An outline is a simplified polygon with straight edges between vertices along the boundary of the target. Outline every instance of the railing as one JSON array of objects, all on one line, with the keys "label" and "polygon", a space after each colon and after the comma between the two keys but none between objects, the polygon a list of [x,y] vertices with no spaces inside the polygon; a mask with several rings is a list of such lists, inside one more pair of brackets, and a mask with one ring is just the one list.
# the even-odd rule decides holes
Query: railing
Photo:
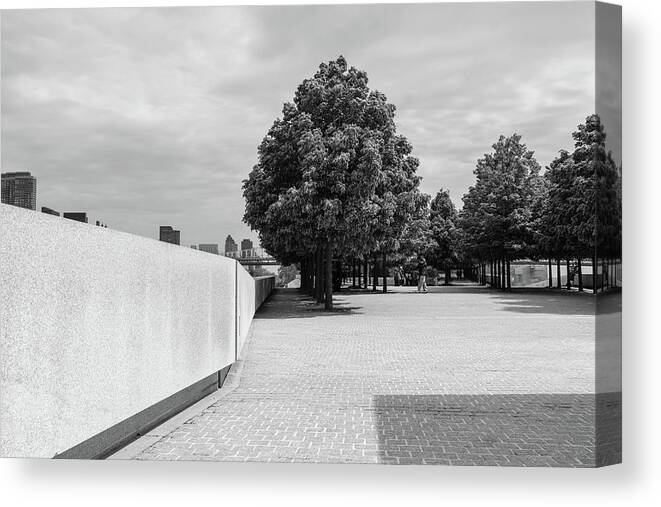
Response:
[{"label": "railing", "polygon": [[127,439],[216,389],[230,365],[241,355],[254,312],[274,287],[274,277],[252,278],[238,261],[108,229],[101,228],[7,205],[0,205],[0,455],[40,457],[99,457]]},{"label": "railing", "polygon": [[220,255],[238,260],[242,265],[277,265],[278,263],[271,255],[262,248],[252,248],[241,250],[224,252]]}]

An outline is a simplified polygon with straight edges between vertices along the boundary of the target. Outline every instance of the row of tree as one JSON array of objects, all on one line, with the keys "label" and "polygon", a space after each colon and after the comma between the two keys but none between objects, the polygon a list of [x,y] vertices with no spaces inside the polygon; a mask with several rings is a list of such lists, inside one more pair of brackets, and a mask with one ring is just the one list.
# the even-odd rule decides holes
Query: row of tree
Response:
[{"label": "row of tree", "polygon": [[457,221],[460,231],[454,244],[461,255],[467,256],[480,265],[484,280],[487,271],[495,274],[489,282],[500,288],[511,289],[510,261],[520,259],[546,259],[549,263],[549,284],[553,283],[552,260],[556,263],[556,281],[560,287],[560,262],[567,262],[567,284],[577,271],[579,290],[583,290],[582,260],[590,259],[592,266],[592,287],[598,286],[597,271],[609,272],[614,260],[621,257],[621,172],[610,153],[606,151],[604,129],[598,115],[592,115],[573,133],[574,149],[571,153],[563,150],[542,175],[532,153],[521,141],[520,136],[502,137],[493,146],[493,151],[478,161],[475,171],[476,182],[463,197],[464,206]]},{"label": "row of tree", "polygon": [[505,290],[511,290],[511,261],[522,259],[545,260],[549,263],[549,285],[553,283],[553,262],[556,266],[556,285],[561,286],[561,263],[566,263],[567,285],[576,273],[579,290],[583,290],[583,261],[588,258],[592,264],[591,287],[596,288],[613,283],[616,278],[614,262],[621,257],[621,170],[605,147],[606,136],[599,115],[592,114],[573,132],[574,148],[572,152],[561,150],[559,155],[542,174],[532,152],[522,143],[520,135],[502,136],[492,147],[492,151],[477,161],[475,170],[476,182],[463,197],[463,208],[457,212],[446,190],[441,190],[433,200],[429,212],[429,225],[421,229],[420,247],[437,267],[448,270],[459,263],[477,265],[477,277],[480,281]]},{"label": "row of tree", "polygon": [[350,273],[366,287],[368,271],[372,272],[375,289],[377,271],[387,280],[388,266],[400,265],[422,253],[430,265],[444,272],[448,283],[451,269],[461,265],[465,273],[503,289],[511,288],[510,261],[523,258],[538,259],[555,259],[559,271],[560,261],[576,260],[582,290],[582,259],[591,259],[596,273],[597,258],[614,259],[621,255],[621,202],[620,171],[605,147],[605,134],[598,115],[591,115],[574,134],[574,152],[561,151],[544,174],[519,135],[502,136],[475,166],[476,182],[463,197],[463,210],[457,211],[447,190],[441,190],[433,199],[419,191],[418,160],[412,156],[412,145],[395,130],[395,108],[380,91],[370,90],[366,73],[348,66],[343,56],[320,66],[316,74],[299,85],[292,103],[284,104],[282,118],[276,119],[258,149],[259,159],[243,186],[246,205],[244,221],[259,233],[261,245],[283,264],[298,264],[301,274],[301,286],[331,310],[333,286]]}]

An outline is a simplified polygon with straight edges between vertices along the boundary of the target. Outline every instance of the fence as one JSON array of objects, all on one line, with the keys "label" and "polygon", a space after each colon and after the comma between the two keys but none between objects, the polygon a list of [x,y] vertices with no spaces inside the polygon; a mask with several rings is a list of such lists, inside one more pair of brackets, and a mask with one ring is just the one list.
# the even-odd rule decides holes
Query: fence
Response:
[{"label": "fence", "polygon": [[[516,287],[541,288],[549,286],[549,266],[547,262],[515,261],[510,265],[511,286]],[[598,285],[601,286],[601,279],[610,281],[620,287],[622,286],[622,264],[619,262],[612,267],[610,278],[608,271],[604,271],[601,265],[598,269]],[[590,260],[584,260],[582,268],[583,284],[585,288],[592,289],[592,265]],[[567,264],[563,261],[560,265],[560,284],[563,288],[567,282]],[[578,284],[577,266],[573,261],[570,265],[570,281],[573,286]],[[556,262],[552,262],[551,267],[552,283],[554,287],[558,285],[558,271]],[[487,265],[487,280],[490,284],[495,275],[490,274],[489,265]]]},{"label": "fence", "polygon": [[241,354],[254,312],[273,289],[274,277],[252,278],[237,261],[170,244],[10,206],[0,204],[0,456],[65,457],[100,457],[219,387],[229,367]]}]

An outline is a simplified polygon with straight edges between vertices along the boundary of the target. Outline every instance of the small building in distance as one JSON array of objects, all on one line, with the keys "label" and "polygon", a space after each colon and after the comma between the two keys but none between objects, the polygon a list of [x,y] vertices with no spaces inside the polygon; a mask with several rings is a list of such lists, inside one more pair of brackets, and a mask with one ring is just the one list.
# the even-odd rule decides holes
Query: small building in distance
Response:
[{"label": "small building in distance", "polygon": [[64,218],[84,223],[88,223],[88,218],[86,212],[64,212],[62,215]]},{"label": "small building in distance", "polygon": [[1,188],[1,202],[7,204],[33,210],[36,210],[36,192],[37,182],[36,178],[32,176],[30,172],[8,172],[0,174]]},{"label": "small building in distance", "polygon": [[250,252],[249,251],[253,249],[253,244],[251,240],[249,239],[243,239],[241,242],[241,258],[250,256]]},{"label": "small building in distance", "polygon": [[235,257],[238,250],[238,246],[236,242],[234,240],[231,235],[228,235],[225,241],[225,247],[224,251],[226,256],[231,257]]},{"label": "small building in distance", "polygon": [[159,240],[165,242],[173,244],[180,245],[180,230],[175,230],[170,226],[159,226]]},{"label": "small building in distance", "polygon": [[44,206],[41,207],[41,212],[47,214],[53,215],[56,216],[60,216],[60,212]]},{"label": "small building in distance", "polygon": [[218,255],[219,251],[218,244],[199,244],[198,246],[198,250]]}]

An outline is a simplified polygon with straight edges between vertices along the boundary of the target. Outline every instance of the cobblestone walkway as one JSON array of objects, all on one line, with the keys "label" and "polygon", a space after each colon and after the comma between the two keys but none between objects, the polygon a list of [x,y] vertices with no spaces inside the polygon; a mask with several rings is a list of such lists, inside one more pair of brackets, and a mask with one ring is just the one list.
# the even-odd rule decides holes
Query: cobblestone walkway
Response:
[{"label": "cobblestone walkway", "polygon": [[[606,454],[594,455],[595,412],[605,421],[600,430],[604,439],[616,442],[622,432],[617,420],[621,405],[619,394],[603,394],[595,401],[594,299],[589,296],[538,292],[504,294],[479,288],[432,288],[429,294],[415,294],[409,287],[387,294],[354,293],[338,295],[335,312],[328,314],[296,290],[280,290],[264,305],[254,320],[245,360],[239,365],[214,402],[162,436],[132,457],[153,460],[287,461],[361,463],[561,466],[588,466],[617,459],[618,446],[604,447]],[[615,391],[620,378],[611,382]]]}]

